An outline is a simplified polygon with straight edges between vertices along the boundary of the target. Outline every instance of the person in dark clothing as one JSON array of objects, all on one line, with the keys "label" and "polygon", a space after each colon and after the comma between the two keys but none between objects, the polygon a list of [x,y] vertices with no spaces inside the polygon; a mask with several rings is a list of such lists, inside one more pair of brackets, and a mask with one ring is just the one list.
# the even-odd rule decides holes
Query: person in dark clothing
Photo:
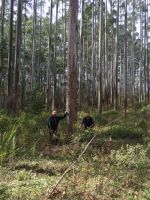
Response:
[{"label": "person in dark clothing", "polygon": [[57,112],[55,110],[51,113],[53,114],[49,117],[48,122],[47,126],[48,124],[49,133],[49,138],[51,142],[52,138],[52,137],[54,133],[57,133],[58,125],[60,120],[64,119],[67,115],[69,113],[65,112],[64,115],[60,116],[57,116]]},{"label": "person in dark clothing", "polygon": [[84,128],[93,127],[94,125],[95,124],[93,119],[90,115],[90,113],[87,113],[87,114],[83,119],[81,124]]}]

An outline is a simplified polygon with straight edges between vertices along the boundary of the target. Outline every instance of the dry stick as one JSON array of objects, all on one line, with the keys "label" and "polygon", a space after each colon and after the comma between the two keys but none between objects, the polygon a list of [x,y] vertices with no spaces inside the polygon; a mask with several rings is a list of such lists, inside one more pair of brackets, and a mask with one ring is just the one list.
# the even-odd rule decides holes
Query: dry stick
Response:
[{"label": "dry stick", "polygon": [[[96,137],[98,134],[97,132],[87,144],[84,149],[79,156],[66,170],[62,175],[56,184],[53,188],[50,194],[49,195],[50,198],[51,196],[57,187],[64,177],[71,169],[80,159],[84,153],[87,149],[88,147],[91,143]],[[117,119],[110,122],[108,124],[101,128],[101,130],[105,128],[111,124],[112,123],[119,120],[120,119],[124,117],[125,116],[118,118]]]}]

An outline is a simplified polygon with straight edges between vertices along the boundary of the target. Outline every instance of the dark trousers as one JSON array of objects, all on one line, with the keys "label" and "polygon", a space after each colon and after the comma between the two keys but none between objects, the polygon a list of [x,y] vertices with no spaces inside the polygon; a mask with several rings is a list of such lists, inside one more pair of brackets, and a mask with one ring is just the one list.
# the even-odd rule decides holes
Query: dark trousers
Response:
[{"label": "dark trousers", "polygon": [[60,136],[58,132],[57,133],[57,128],[56,130],[50,129],[49,130],[49,141],[52,142],[53,138],[53,136],[54,134],[58,136],[59,138]]},{"label": "dark trousers", "polygon": [[54,134],[56,130],[49,129],[49,141],[51,142],[53,137],[53,133]]}]

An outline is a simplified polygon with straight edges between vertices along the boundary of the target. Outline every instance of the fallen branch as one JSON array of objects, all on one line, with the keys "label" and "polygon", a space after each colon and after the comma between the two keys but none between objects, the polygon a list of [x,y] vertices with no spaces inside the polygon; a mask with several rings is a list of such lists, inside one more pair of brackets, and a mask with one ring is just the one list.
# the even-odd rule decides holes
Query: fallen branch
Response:
[{"label": "fallen branch", "polygon": [[[62,175],[59,180],[58,180],[56,184],[53,188],[51,192],[49,194],[49,198],[50,198],[59,184],[65,176],[71,169],[80,159],[87,149],[88,147],[96,137],[99,133],[96,133],[92,138],[87,144],[84,149],[79,156],[66,170]],[[114,122],[120,120],[122,117],[118,118],[117,119],[110,122],[108,124],[101,128],[101,130],[102,130],[107,127]],[[49,189],[48,190],[49,192]]]}]

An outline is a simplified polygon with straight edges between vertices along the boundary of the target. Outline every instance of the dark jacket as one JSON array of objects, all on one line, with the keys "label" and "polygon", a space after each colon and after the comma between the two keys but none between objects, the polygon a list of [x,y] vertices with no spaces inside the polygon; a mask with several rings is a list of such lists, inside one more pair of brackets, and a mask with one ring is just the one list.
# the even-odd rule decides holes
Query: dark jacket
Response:
[{"label": "dark jacket", "polygon": [[94,126],[94,121],[92,117],[88,116],[84,117],[82,121],[82,125],[85,127],[83,128],[92,127]]},{"label": "dark jacket", "polygon": [[48,122],[48,128],[54,131],[56,131],[58,127],[59,121],[64,118],[66,117],[67,113],[65,113],[65,114],[61,116],[53,115],[49,117]]}]

